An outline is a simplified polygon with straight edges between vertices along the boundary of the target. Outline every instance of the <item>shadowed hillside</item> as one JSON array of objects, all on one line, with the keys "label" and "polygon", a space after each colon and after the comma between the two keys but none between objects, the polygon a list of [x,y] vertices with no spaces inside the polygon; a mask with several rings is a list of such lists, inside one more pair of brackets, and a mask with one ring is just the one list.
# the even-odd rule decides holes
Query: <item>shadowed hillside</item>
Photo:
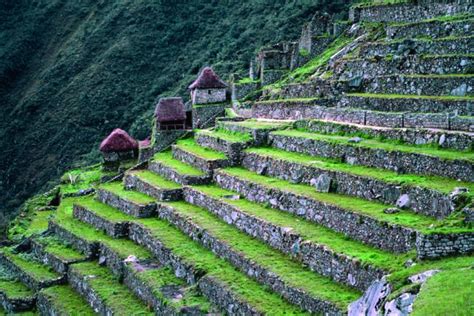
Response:
[{"label": "shadowed hillside", "polygon": [[211,64],[224,79],[229,72],[243,71],[255,50],[263,44],[298,37],[302,25],[318,9],[340,12],[346,1],[280,1],[204,1],[182,4],[140,0],[94,1],[90,0],[74,1],[20,1],[6,0],[0,5],[0,96],[2,111],[0,118],[0,169],[0,210],[9,214],[26,198],[73,165],[98,159],[96,148],[100,139],[116,127],[124,128],[138,138],[146,136],[154,100],[159,95],[186,95],[185,88],[203,65]]}]

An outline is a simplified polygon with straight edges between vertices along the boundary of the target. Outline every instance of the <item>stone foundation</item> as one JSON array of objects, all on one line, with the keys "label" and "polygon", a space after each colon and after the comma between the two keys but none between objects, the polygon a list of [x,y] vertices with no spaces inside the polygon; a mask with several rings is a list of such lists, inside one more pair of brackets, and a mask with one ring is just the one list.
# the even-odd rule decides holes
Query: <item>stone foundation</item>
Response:
[{"label": "stone foundation", "polygon": [[462,233],[460,234],[435,234],[423,235],[419,234],[416,239],[416,246],[418,257],[421,259],[434,259],[451,255],[468,255],[474,253],[474,233]]},{"label": "stone foundation", "polygon": [[386,26],[387,37],[394,39],[414,38],[428,36],[432,38],[455,37],[462,37],[472,35],[472,31],[474,28],[474,23],[471,19],[470,21],[448,21],[444,22],[434,21],[423,23],[417,23],[395,26]]},{"label": "stone foundation", "polygon": [[474,165],[467,160],[447,160],[432,156],[415,153],[403,152],[395,150],[391,151],[348,144],[337,144],[320,140],[279,135],[270,134],[270,141],[273,147],[289,151],[303,153],[313,156],[319,156],[328,158],[341,159],[347,163],[391,170],[404,173],[412,173],[424,175],[434,175],[474,182]]},{"label": "stone foundation", "polygon": [[225,116],[225,108],[229,106],[229,104],[208,104],[206,105],[194,105],[192,111],[193,129],[204,129],[212,127],[215,125],[215,121],[217,117]]},{"label": "stone foundation", "polygon": [[301,236],[283,227],[277,226],[264,220],[246,213],[236,207],[214,198],[207,196],[196,188],[186,187],[184,190],[185,200],[190,203],[207,209],[228,223],[235,226],[251,236],[259,239],[277,249],[301,261],[319,274],[330,277],[337,282],[341,282],[363,291],[374,281],[381,278],[385,273],[381,270],[367,265],[363,265],[358,261],[341,254],[336,253],[322,245],[309,241],[303,240]]},{"label": "stone foundation", "polygon": [[373,200],[388,204],[395,205],[401,195],[407,194],[410,199],[410,209],[416,212],[441,219],[449,215],[458,207],[449,196],[449,194],[421,187],[405,185],[398,183],[390,183],[368,177],[360,176],[344,172],[332,171],[326,170],[319,168],[315,165],[311,166],[287,161],[252,153],[245,153],[242,164],[247,169],[257,172],[264,170],[264,174],[272,177],[276,177],[294,183],[298,183],[311,184],[314,180],[323,175],[327,176],[331,179],[332,191],[336,193],[353,196],[369,200]]},{"label": "stone foundation", "polygon": [[262,185],[236,178],[225,173],[225,171],[216,171],[214,178],[217,184],[225,189],[235,191],[244,196],[248,200],[260,203],[269,203],[271,207],[294,214],[327,227],[341,233],[370,245],[383,249],[399,253],[406,252],[414,248],[415,244],[415,231],[411,229],[404,227],[379,221],[363,214],[357,213],[304,196],[293,193],[289,191],[284,191],[266,187]]},{"label": "stone foundation", "polygon": [[158,161],[151,161],[149,164],[148,169],[153,172],[157,173],[165,178],[182,185],[192,185],[207,184],[211,181],[211,177],[208,175],[197,176],[178,173],[177,171],[163,164]]},{"label": "stone foundation", "polygon": [[[154,186],[144,181],[143,181],[132,173],[126,173],[124,180],[124,184],[127,189],[132,189],[140,192],[150,196],[160,201],[177,201],[181,199],[182,195],[182,189],[165,189]],[[107,199],[101,201],[105,203],[118,208],[122,210],[122,211],[127,210],[129,215],[140,218],[153,216],[155,214],[156,206],[155,204],[153,207],[150,204],[149,208],[143,209],[137,209],[128,203],[123,205],[119,200],[115,201],[113,200],[114,196],[111,196]],[[98,198],[101,199],[101,198],[99,193]]]}]

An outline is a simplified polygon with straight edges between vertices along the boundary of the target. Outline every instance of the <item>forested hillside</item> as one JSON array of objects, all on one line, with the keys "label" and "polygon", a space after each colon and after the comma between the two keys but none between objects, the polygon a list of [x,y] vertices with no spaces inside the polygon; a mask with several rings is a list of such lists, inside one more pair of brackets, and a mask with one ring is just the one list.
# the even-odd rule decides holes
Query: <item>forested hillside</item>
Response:
[{"label": "forested hillside", "polygon": [[213,65],[216,71],[225,79],[230,72],[244,72],[252,55],[261,45],[295,38],[300,34],[302,24],[316,11],[344,12],[349,1],[208,1],[165,1],[127,0],[105,1],[86,0],[76,1],[48,0],[3,0],[0,5],[0,88],[1,111],[0,120],[0,211],[10,216],[24,199],[48,185],[67,169],[82,163],[90,163],[99,159],[97,148],[99,140],[117,126],[125,129],[138,138],[147,137],[154,101],[158,96],[175,95],[187,96],[186,87],[204,65]]}]

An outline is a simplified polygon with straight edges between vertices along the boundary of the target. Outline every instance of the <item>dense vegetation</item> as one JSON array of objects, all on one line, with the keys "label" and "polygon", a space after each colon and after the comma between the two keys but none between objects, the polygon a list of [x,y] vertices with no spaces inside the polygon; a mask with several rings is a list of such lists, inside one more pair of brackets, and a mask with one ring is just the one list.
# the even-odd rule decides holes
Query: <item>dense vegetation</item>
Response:
[{"label": "dense vegetation", "polygon": [[50,186],[65,169],[98,160],[97,146],[100,140],[116,126],[130,131],[137,138],[147,137],[154,99],[164,95],[186,95],[186,88],[203,65],[212,65],[225,79],[230,72],[244,72],[251,57],[260,46],[286,39],[294,39],[299,35],[302,25],[317,10],[336,12],[343,17],[349,1],[265,1],[207,1],[185,2],[175,1],[119,0],[115,1],[5,0],[0,5],[0,96],[2,111],[0,118],[0,191],[0,214],[11,214],[24,199],[45,186]]}]

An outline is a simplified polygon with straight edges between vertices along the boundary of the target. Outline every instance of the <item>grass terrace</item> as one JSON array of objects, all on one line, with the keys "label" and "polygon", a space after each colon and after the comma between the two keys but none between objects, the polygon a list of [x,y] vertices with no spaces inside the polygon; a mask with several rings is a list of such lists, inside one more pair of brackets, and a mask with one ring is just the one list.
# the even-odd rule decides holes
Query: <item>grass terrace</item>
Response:
[{"label": "grass terrace", "polygon": [[158,162],[165,166],[170,168],[174,170],[180,174],[184,174],[192,176],[204,176],[205,174],[204,172],[190,165],[184,163],[178,160],[173,158],[171,151],[163,151],[165,152],[160,152],[154,155],[152,162]]},{"label": "grass terrace", "polygon": [[276,135],[291,137],[310,139],[318,141],[328,142],[337,145],[360,147],[390,151],[396,151],[420,154],[432,156],[448,160],[463,160],[471,162],[474,162],[474,152],[463,152],[446,149],[439,149],[431,146],[419,145],[410,145],[388,140],[381,141],[374,139],[365,139],[358,143],[348,143],[351,137],[345,136],[332,135],[311,133],[300,130],[283,130],[270,133]]},{"label": "grass terrace", "polygon": [[34,292],[19,281],[15,280],[3,280],[0,275],[0,295],[4,295],[5,296],[9,299],[19,299],[27,297],[32,297],[34,296]]},{"label": "grass terrace", "polygon": [[41,292],[54,306],[57,312],[61,315],[74,315],[89,316],[96,315],[92,309],[84,299],[78,295],[79,294],[69,286],[65,285],[60,285],[58,286],[53,286],[42,290]]},{"label": "grass terrace", "polygon": [[371,217],[377,220],[407,227],[417,230],[424,233],[451,233],[472,232],[472,229],[464,225],[461,218],[453,217],[448,217],[442,221],[423,215],[404,210],[394,214],[387,214],[383,212],[387,205],[341,194],[316,192],[312,186],[301,184],[293,184],[287,181],[261,175],[242,168],[235,167],[233,168],[227,168],[221,171],[229,175],[264,186],[268,188],[288,192],[342,208],[350,211]]},{"label": "grass terrace", "polygon": [[384,94],[362,93],[347,93],[346,96],[353,97],[375,98],[384,99],[425,99],[439,101],[474,101],[474,97],[470,96],[461,97],[455,96],[439,96],[417,95],[413,95],[391,94]]},{"label": "grass terrace", "polygon": [[36,280],[40,282],[45,281],[53,280],[59,278],[60,276],[58,273],[54,272],[51,268],[46,266],[41,263],[37,262],[35,257],[32,254],[24,253],[15,254],[11,249],[7,248],[1,248],[0,254],[2,254],[11,261],[11,262],[25,273],[31,276]]},{"label": "grass terrace", "polygon": [[[155,173],[148,170],[138,170],[134,171],[131,171],[130,174],[137,176],[137,177],[151,185],[159,188],[172,190],[181,188],[182,187],[178,184],[172,181],[168,180],[161,176]],[[117,187],[117,192],[119,192]],[[124,190],[125,191],[126,190],[122,188],[122,190]]]},{"label": "grass terrace", "polygon": [[228,142],[235,143],[243,143],[250,142],[252,139],[250,135],[244,133],[234,132],[229,131],[221,129],[217,129],[215,130],[198,130],[195,132],[199,135],[203,135],[207,136],[221,139]]},{"label": "grass terrace", "polygon": [[291,228],[293,232],[301,236],[304,241],[310,241],[315,244],[323,245],[334,251],[359,260],[363,264],[369,264],[388,271],[394,271],[403,267],[403,263],[414,255],[412,254],[395,254],[375,248],[371,247],[360,242],[356,241],[323,226],[303,219],[295,215],[267,207],[261,204],[249,201],[243,198],[235,199],[227,198],[237,193],[214,186],[210,185],[208,186],[195,186],[194,189],[222,202],[237,208],[250,216],[255,217],[281,227]]},{"label": "grass terrace", "polygon": [[45,237],[41,236],[36,238],[35,241],[42,245],[45,252],[50,254],[56,257],[66,261],[74,261],[86,259],[83,255],[79,253],[75,250],[69,245],[68,245],[62,240],[55,236],[49,236]]},{"label": "grass terrace", "polygon": [[[154,315],[146,305],[142,302],[124,285],[120,284],[116,278],[111,274],[108,268],[99,266],[96,262],[85,262],[83,263],[75,264],[70,267],[73,273],[76,273],[86,278],[87,282],[96,294],[104,303],[107,306],[116,312],[125,315]],[[150,312],[143,312],[148,310]]]},{"label": "grass terrace", "polygon": [[175,146],[187,152],[189,152],[201,158],[208,160],[223,160],[228,158],[221,152],[217,151],[207,148],[201,146],[197,144],[193,138],[186,139],[182,139],[177,141]]},{"label": "grass terrace", "polygon": [[243,128],[252,129],[257,129],[255,130],[262,129],[281,129],[292,126],[293,122],[293,121],[271,120],[270,120],[269,120],[247,119],[249,120],[233,122],[221,122],[222,125],[227,126],[225,125],[239,126]]},{"label": "grass terrace", "polygon": [[393,171],[385,169],[381,169],[357,165],[352,165],[338,161],[338,160],[320,157],[316,157],[305,154],[290,152],[283,150],[269,147],[267,148],[254,148],[246,149],[245,152],[252,153],[259,155],[312,167],[318,168],[329,171],[342,172],[359,176],[374,178],[381,181],[403,185],[418,186],[439,191],[445,193],[451,193],[457,187],[465,187],[469,189],[469,196],[474,196],[474,183],[458,181],[453,179],[434,176],[426,176],[410,174],[399,174]]},{"label": "grass terrace", "polygon": [[103,184],[99,186],[99,188],[108,191],[125,199],[134,202],[138,204],[148,204],[156,202],[154,199],[146,195],[136,191],[132,190],[126,190],[122,182],[110,182],[112,183]]},{"label": "grass terrace", "polygon": [[265,100],[254,102],[257,104],[266,104],[281,103],[285,103],[289,105],[293,104],[306,103],[312,103],[315,101],[320,100],[320,98],[316,97],[312,97],[308,98],[295,98],[279,99],[275,99]]}]

